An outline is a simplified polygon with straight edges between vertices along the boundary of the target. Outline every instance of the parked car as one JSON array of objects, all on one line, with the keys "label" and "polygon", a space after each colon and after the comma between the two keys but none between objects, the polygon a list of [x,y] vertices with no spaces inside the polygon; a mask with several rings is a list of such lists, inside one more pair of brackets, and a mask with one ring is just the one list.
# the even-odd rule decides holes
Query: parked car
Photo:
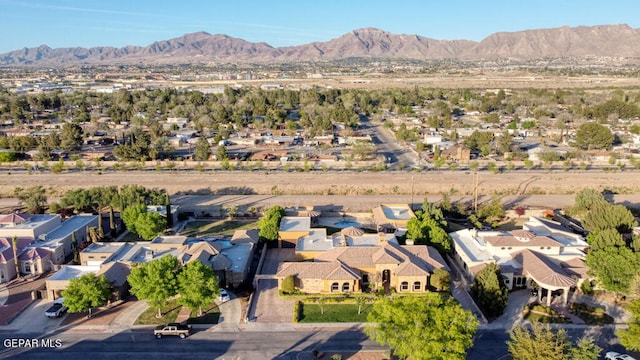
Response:
[{"label": "parked car", "polygon": [[169,324],[157,326],[154,330],[154,336],[159,339],[163,336],[177,336],[182,339],[185,338],[191,334],[191,326],[185,325],[178,323],[169,323]]},{"label": "parked car", "polygon": [[64,305],[64,298],[62,297],[60,298],[55,300],[52,306],[46,310],[45,315],[50,318],[56,318],[61,316],[66,312],[68,308]]},{"label": "parked car", "polygon": [[621,354],[617,352],[611,351],[606,353],[605,358],[607,360],[635,360],[634,358],[627,354]]},{"label": "parked car", "polygon": [[225,302],[230,300],[230,297],[226,289],[221,289],[220,292],[219,301],[221,302]]}]

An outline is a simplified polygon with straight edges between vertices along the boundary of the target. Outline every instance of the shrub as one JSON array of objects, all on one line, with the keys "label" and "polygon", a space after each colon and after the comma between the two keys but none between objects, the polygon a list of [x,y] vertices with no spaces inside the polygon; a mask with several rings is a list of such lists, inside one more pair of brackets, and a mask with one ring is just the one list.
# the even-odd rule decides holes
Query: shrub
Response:
[{"label": "shrub", "polygon": [[293,275],[288,275],[290,276],[287,276],[283,279],[281,287],[282,291],[286,294],[290,294],[294,293],[295,289],[295,279]]}]

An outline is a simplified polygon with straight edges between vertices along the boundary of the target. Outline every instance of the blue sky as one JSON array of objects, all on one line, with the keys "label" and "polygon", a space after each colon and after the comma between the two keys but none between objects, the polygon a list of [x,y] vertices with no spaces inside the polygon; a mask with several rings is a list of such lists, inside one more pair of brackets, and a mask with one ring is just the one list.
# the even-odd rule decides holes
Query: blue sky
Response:
[{"label": "blue sky", "polygon": [[640,2],[631,0],[394,0],[226,0],[204,0],[200,1],[176,0],[0,0],[0,53],[44,44],[54,47],[75,47],[147,45],[157,40],[166,40],[197,31],[205,31],[212,34],[224,34],[254,42],[265,42],[273,46],[299,45],[317,41],[327,41],[359,28],[373,27],[399,34],[416,34],[440,40],[463,39],[479,41],[494,32],[570,26],[617,24],[625,23],[634,28],[640,27]]}]

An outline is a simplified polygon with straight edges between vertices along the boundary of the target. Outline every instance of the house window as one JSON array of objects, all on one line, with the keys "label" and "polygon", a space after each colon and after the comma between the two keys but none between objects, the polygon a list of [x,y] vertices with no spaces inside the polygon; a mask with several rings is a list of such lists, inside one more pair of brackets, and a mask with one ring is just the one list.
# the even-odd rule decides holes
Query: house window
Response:
[{"label": "house window", "polygon": [[421,283],[419,282],[414,282],[413,287],[413,291],[417,291],[421,290]]},{"label": "house window", "polygon": [[333,282],[335,283],[332,283],[331,288],[331,292],[334,292],[339,291],[339,284],[337,282]]},{"label": "house window", "polygon": [[369,283],[369,275],[367,274],[363,274],[362,277],[362,282],[365,283]]},{"label": "house window", "polygon": [[25,273],[31,273],[31,267],[30,263],[25,263],[24,265],[24,269]]},{"label": "house window", "polygon": [[405,291],[408,290],[409,286],[408,287],[408,282],[404,281],[406,282],[402,282],[401,285],[401,290]]},{"label": "house window", "polygon": [[350,290],[350,284],[348,282],[344,282],[346,283],[343,283],[342,288],[342,292],[349,292]]}]

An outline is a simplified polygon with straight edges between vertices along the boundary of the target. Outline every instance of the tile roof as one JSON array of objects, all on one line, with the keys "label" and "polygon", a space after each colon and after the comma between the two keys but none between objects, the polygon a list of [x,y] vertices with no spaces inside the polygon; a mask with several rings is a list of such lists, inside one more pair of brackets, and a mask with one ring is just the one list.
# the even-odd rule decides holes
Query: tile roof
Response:
[{"label": "tile roof", "polygon": [[259,231],[256,229],[252,229],[248,230],[236,230],[233,235],[230,242],[234,243],[247,242],[258,243],[259,241]]},{"label": "tile roof", "polygon": [[52,253],[51,251],[41,247],[36,247],[38,248],[31,248],[27,250],[18,256],[18,259],[22,261],[26,261],[40,259],[44,258]]},{"label": "tile roof", "polygon": [[31,214],[25,213],[13,213],[2,216],[0,216],[0,223],[17,224],[23,223],[27,221],[27,220],[31,218]]},{"label": "tile roof", "polygon": [[533,278],[537,283],[544,287],[561,288],[574,286],[576,281],[565,272],[562,268],[551,261],[543,255],[528,249],[514,254],[514,260],[522,264],[523,274],[527,274]]},{"label": "tile roof", "polygon": [[532,236],[534,237],[525,236],[527,237],[505,236],[487,236],[483,239],[490,244],[495,247],[509,247],[507,246],[516,247],[562,247],[563,245],[555,240],[549,237],[545,236]]},{"label": "tile roof", "polygon": [[123,262],[118,261],[114,261],[100,267],[100,268],[96,273],[97,276],[101,275],[105,275],[107,279],[112,285],[118,287],[126,284],[127,278],[131,271],[131,267],[127,264]]},{"label": "tile roof", "polygon": [[353,280],[361,278],[359,271],[351,269],[344,264],[338,261],[334,261],[330,262],[286,262],[280,264],[277,273],[278,278],[292,275],[303,278],[334,280]]}]

